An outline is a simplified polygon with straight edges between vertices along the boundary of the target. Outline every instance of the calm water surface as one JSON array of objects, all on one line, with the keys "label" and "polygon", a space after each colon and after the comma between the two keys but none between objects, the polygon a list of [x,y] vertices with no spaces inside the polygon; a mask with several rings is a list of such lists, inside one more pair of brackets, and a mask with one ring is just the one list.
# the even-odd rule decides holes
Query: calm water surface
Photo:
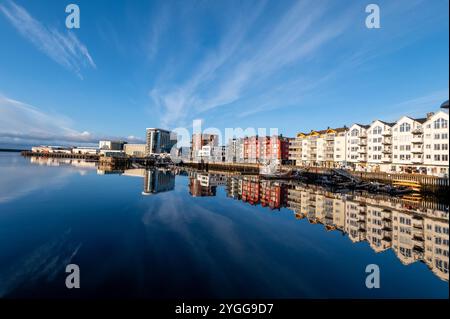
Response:
[{"label": "calm water surface", "polygon": [[[312,186],[288,185],[277,182],[262,181],[256,178],[192,172],[175,175],[170,172],[133,169],[122,172],[109,172],[98,169],[94,163],[25,158],[13,153],[0,153],[0,297],[147,297],[151,298],[182,297],[358,298],[421,297],[448,298],[448,206],[429,203],[360,195],[331,194]],[[81,272],[81,288],[69,290],[65,286],[65,266],[71,263],[79,265]],[[367,290],[365,269],[368,264],[378,264],[381,275],[381,288]]]}]

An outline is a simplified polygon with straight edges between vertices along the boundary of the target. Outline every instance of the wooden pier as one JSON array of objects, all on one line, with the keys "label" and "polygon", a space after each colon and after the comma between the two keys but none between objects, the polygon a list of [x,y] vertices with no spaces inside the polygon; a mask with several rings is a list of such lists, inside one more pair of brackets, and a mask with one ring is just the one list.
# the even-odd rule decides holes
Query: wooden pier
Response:
[{"label": "wooden pier", "polygon": [[76,159],[82,159],[98,161],[100,156],[95,154],[82,154],[62,153],[45,153],[39,152],[23,151],[20,153],[24,156],[29,157],[48,157],[55,158]]}]

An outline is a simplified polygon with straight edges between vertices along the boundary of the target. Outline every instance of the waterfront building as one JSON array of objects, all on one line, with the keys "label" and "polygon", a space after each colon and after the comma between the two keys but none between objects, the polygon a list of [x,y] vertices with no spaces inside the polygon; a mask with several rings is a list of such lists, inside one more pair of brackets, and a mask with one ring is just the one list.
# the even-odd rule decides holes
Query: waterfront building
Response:
[{"label": "waterfront building", "polygon": [[379,120],[374,120],[367,131],[367,154],[368,170],[374,172],[387,172],[391,170],[392,156],[392,129],[395,123],[390,123]]},{"label": "waterfront building", "polygon": [[216,147],[212,147],[210,161],[214,163],[224,163],[226,159],[226,151],[227,147],[225,146],[214,146]]},{"label": "waterfront building", "polygon": [[239,139],[235,138],[231,138],[233,139],[230,139],[227,146],[226,145],[225,154],[225,162],[230,163],[235,163],[238,161],[239,153],[238,151],[239,147],[238,148],[239,143]]},{"label": "waterfront building", "polygon": [[32,147],[32,152],[41,153],[53,153],[66,154],[70,154],[72,153],[72,149],[71,147],[59,146],[46,146],[42,145],[40,146],[36,146]]},{"label": "waterfront building", "polygon": [[219,146],[219,136],[215,134],[204,134],[196,133],[192,135],[191,144],[191,157],[192,161],[197,162],[204,160],[209,161],[212,154],[212,148]]},{"label": "waterfront building", "polygon": [[344,126],[345,127],[339,128],[333,130],[337,132],[334,135],[333,151],[333,155],[334,167],[339,168],[345,167],[346,165],[347,143],[347,134],[348,128]]},{"label": "waterfront building", "polygon": [[128,142],[122,141],[103,140],[100,140],[99,143],[99,149],[102,150],[111,150],[122,151],[124,147],[124,145]]},{"label": "waterfront building", "polygon": [[72,150],[72,154],[79,154],[92,155],[96,155],[99,153],[99,149],[94,147],[74,147]]},{"label": "waterfront building", "polygon": [[156,128],[146,128],[146,148],[145,153],[147,157],[153,154],[170,153],[171,149],[177,142],[175,137],[173,137],[171,132],[167,130]]},{"label": "waterfront building", "polygon": [[[427,174],[442,176],[448,176],[449,172],[449,128],[448,124],[449,120],[449,114],[443,111],[439,111],[434,114],[429,114],[427,121],[422,125],[423,135],[423,163],[426,168]],[[447,108],[448,110],[448,103]]]},{"label": "waterfront building", "polygon": [[242,143],[238,148],[238,152],[242,154],[242,162],[249,163],[262,163],[275,162],[281,164],[285,164],[289,159],[289,140],[281,135],[279,136],[274,135],[272,136],[258,136],[244,137],[240,143]]},{"label": "waterfront building", "polygon": [[393,150],[392,163],[392,171],[396,172],[417,173],[426,173],[426,170],[423,166],[423,130],[422,126],[426,120],[426,118],[413,119],[412,117],[404,116],[398,120],[392,129],[393,134],[392,139]]},{"label": "waterfront building", "polygon": [[367,131],[370,125],[364,125],[354,123],[349,129],[347,133],[347,142],[346,140],[347,148],[346,161],[353,169],[360,170],[366,170],[367,166]]},{"label": "waterfront building", "polygon": [[289,159],[294,165],[301,166],[339,167],[341,167],[345,160],[345,137],[346,127],[341,128],[328,128],[325,130],[316,131],[312,130],[309,134],[302,133],[298,133],[295,139],[291,140],[289,146]]},{"label": "waterfront building", "polygon": [[289,160],[291,161],[292,165],[301,166],[302,166],[302,141],[303,139],[306,135],[303,133],[298,133],[295,138],[289,140]]},{"label": "waterfront building", "polygon": [[144,157],[146,153],[146,144],[125,144],[124,147],[124,151],[126,155],[136,157]]}]

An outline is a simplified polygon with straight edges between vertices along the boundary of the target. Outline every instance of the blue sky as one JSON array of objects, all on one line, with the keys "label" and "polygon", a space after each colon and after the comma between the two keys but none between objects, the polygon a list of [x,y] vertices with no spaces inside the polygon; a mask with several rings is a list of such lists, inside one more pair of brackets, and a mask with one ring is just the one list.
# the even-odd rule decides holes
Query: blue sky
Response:
[{"label": "blue sky", "polygon": [[[350,124],[354,122],[369,123],[374,119],[395,120],[402,115],[423,116],[426,112],[436,110],[449,94],[449,31],[448,0],[421,1],[417,0],[376,1],[381,10],[381,29],[367,29],[365,7],[371,1],[274,1],[201,0],[139,1],[13,1],[0,1],[0,144],[22,144],[48,141],[73,143],[92,141],[103,137],[144,138],[145,127],[191,127],[193,119],[201,119],[204,127],[278,128],[284,135],[293,136],[296,132]],[[65,6],[70,3],[78,3],[81,13],[81,29],[68,30],[65,26]]]}]

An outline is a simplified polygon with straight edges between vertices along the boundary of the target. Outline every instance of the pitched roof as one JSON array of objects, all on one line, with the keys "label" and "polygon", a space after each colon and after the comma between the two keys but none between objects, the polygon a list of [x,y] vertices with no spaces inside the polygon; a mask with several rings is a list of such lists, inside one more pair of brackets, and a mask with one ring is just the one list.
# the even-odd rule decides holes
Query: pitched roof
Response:
[{"label": "pitched roof", "polygon": [[427,118],[420,118],[414,119],[413,117],[413,120],[418,122],[422,124],[426,122],[427,120]]},{"label": "pitched roof", "polygon": [[380,122],[386,125],[391,126],[395,125],[395,122],[386,122],[381,120],[377,120]]}]

